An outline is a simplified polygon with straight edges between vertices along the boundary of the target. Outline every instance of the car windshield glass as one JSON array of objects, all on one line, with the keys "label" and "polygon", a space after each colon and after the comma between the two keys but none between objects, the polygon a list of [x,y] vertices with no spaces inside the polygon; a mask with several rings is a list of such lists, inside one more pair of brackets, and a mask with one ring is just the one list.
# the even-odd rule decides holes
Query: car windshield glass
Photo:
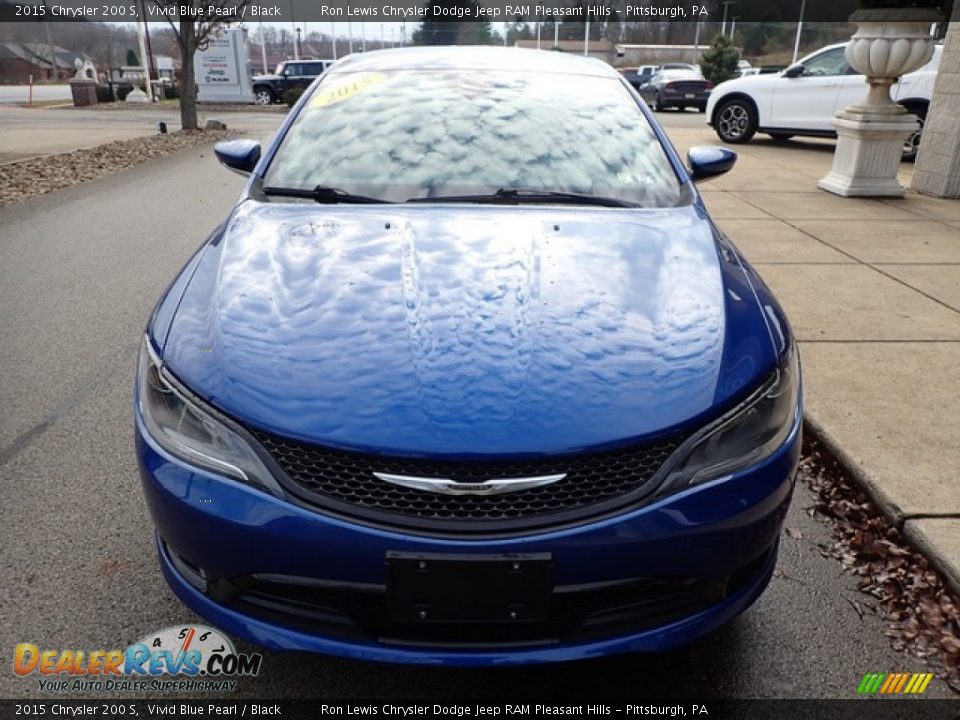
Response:
[{"label": "car windshield glass", "polygon": [[468,73],[438,70],[379,73],[336,73],[319,85],[287,133],[267,171],[265,186],[311,190],[317,186],[334,187],[349,193],[398,202],[412,198],[493,193],[502,189],[521,188],[527,191],[554,191],[611,197],[645,207],[675,206],[681,197],[678,179],[661,143],[635,101],[619,79],[542,73],[477,71]]}]

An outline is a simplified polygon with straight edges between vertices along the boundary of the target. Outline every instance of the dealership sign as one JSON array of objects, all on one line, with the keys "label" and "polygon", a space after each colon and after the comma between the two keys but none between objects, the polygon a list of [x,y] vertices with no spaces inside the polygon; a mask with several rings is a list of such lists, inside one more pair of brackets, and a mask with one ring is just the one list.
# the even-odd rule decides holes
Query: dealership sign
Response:
[{"label": "dealership sign", "polygon": [[225,29],[209,39],[207,47],[195,54],[196,82],[199,90],[198,100],[202,102],[234,102],[249,103],[253,101],[252,77],[249,68],[249,51],[245,31],[239,28]]}]

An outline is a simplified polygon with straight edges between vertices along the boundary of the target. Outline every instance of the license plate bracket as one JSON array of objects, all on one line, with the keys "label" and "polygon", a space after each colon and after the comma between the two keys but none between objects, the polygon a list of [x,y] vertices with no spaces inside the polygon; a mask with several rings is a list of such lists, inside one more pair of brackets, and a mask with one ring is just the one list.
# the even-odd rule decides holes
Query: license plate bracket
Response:
[{"label": "license plate bracket", "polygon": [[388,616],[396,622],[437,623],[491,623],[538,622],[548,618],[553,587],[553,562],[551,553],[491,555],[408,553],[389,551],[386,555],[386,564]]}]

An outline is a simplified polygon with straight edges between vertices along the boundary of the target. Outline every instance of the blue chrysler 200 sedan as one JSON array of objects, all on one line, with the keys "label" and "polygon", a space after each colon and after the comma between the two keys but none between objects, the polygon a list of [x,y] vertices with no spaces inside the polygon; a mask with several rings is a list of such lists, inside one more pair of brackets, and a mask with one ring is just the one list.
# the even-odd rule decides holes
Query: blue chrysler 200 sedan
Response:
[{"label": "blue chrysler 200 sedan", "polygon": [[710,220],[694,182],[730,169],[736,156],[723,148],[693,148],[685,166],[636,93],[613,69],[597,61],[532,50],[488,48],[421,48],[356,54],[339,62],[304,94],[264,153],[252,140],[234,140],[217,146],[220,162],[250,177],[236,205],[165,292],[150,320],[140,351],[136,392],[136,440],[141,475],[165,578],[184,603],[213,624],[262,646],[397,662],[473,665],[559,661],[623,652],[664,650],[706,634],[743,611],[761,594],[771,576],[801,448],[801,407],[798,357],[787,320],[765,284]]}]

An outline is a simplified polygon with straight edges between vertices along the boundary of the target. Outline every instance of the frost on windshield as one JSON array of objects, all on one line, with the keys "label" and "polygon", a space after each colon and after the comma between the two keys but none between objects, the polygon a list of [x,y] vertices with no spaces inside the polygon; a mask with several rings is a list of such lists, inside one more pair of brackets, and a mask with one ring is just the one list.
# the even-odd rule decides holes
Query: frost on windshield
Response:
[{"label": "frost on windshield", "polygon": [[389,73],[344,73],[332,76],[319,85],[284,140],[265,178],[268,185],[309,189],[321,184],[399,202],[411,197],[492,192],[503,187],[612,196],[652,208],[676,205],[679,195],[678,180],[660,142],[627,89],[617,79],[540,73],[504,72],[396,71]]}]

